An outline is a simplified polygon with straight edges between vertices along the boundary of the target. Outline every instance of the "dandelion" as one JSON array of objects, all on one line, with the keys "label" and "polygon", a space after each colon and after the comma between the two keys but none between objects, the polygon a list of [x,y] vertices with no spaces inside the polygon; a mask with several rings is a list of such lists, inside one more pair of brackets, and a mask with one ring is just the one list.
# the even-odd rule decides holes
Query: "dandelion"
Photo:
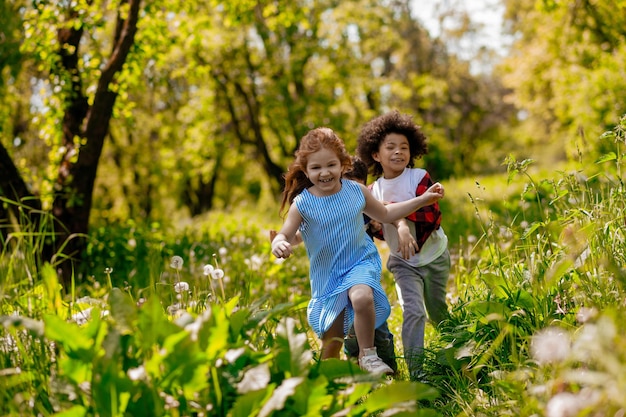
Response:
[{"label": "dandelion", "polygon": [[126,372],[130,380],[136,381],[141,379],[145,379],[147,375],[145,368],[142,364],[141,366],[140,366],[136,368],[131,368]]},{"label": "dandelion", "polygon": [[113,268],[109,267],[105,268],[104,272],[107,276],[108,286],[109,284],[109,289],[111,289],[114,287],[112,286],[111,273],[113,272]]},{"label": "dandelion", "polygon": [[576,318],[577,322],[582,323],[580,324],[585,323],[590,321],[598,316],[598,310],[592,307],[583,307],[585,306],[581,307],[580,308],[576,314]]},{"label": "dandelion", "polygon": [[567,358],[571,349],[571,342],[569,333],[562,329],[555,327],[549,327],[541,330],[532,337],[531,344],[531,355],[540,365],[561,362]]},{"label": "dandelion", "polygon": [[184,263],[184,262],[183,258],[177,255],[176,255],[171,258],[170,268],[171,267],[176,270],[179,271],[181,270]]},{"label": "dandelion", "polygon": [[186,292],[189,291],[189,287],[190,288],[188,283],[183,281],[179,281],[181,282],[177,282],[174,286],[174,290],[178,293]]},{"label": "dandelion", "polygon": [[85,324],[90,320],[91,316],[92,307],[90,307],[86,309],[74,314],[71,316],[71,320],[79,325],[81,325]]},{"label": "dandelion", "polygon": [[218,251],[219,254],[222,258],[226,256],[228,252],[226,248],[225,247],[221,247]]},{"label": "dandelion", "polygon": [[218,280],[222,294],[222,298],[224,301],[225,297],[225,292],[223,282],[222,280],[224,276],[225,275],[223,270],[219,268],[215,268],[212,272],[211,274],[212,278]]},{"label": "dandelion", "polygon": [[255,254],[250,257],[250,259],[246,259],[245,262],[251,270],[256,271],[260,270],[260,269],[263,264],[263,258],[260,256]]},{"label": "dandelion", "polygon": [[[208,277],[212,277],[213,272],[215,268],[211,264],[208,264],[204,265],[203,270],[204,275]],[[211,287],[211,294],[215,295],[215,289],[213,285],[212,279],[208,279]]]}]

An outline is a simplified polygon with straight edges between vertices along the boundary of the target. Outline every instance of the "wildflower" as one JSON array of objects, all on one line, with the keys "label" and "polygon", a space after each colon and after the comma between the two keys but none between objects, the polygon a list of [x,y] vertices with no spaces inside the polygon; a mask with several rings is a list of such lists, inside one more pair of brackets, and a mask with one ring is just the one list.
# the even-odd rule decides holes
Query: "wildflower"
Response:
[{"label": "wildflower", "polygon": [[589,388],[582,388],[578,393],[562,392],[557,394],[550,399],[546,407],[546,417],[575,417],[581,415],[582,410],[592,410],[599,405],[602,397],[597,391]]},{"label": "wildflower", "polygon": [[183,281],[179,281],[181,282],[177,282],[174,286],[174,290],[178,293],[186,292],[189,291],[189,287],[190,288],[188,283]]},{"label": "wildflower", "polygon": [[254,271],[258,271],[261,267],[263,263],[263,258],[258,255],[254,254],[250,258],[245,260],[246,266],[247,264],[249,268]]},{"label": "wildflower", "polygon": [[597,309],[596,309],[592,307],[590,308],[582,306],[584,307],[580,307],[580,308],[576,314],[576,319],[580,324],[585,323],[597,317],[598,313]]},{"label": "wildflower", "polygon": [[75,322],[79,325],[81,325],[85,324],[90,320],[91,316],[92,307],[87,308],[87,309],[80,311],[76,313],[71,316],[71,321]]},{"label": "wildflower", "polygon": [[555,327],[549,327],[541,330],[532,337],[531,344],[531,355],[540,365],[561,362],[567,358],[571,349],[571,342],[569,334],[563,329]]},{"label": "wildflower", "polygon": [[221,280],[224,276],[224,272],[223,270],[219,268],[215,268],[211,273],[212,278],[214,279]]},{"label": "wildflower", "polygon": [[174,269],[179,270],[181,270],[184,263],[184,261],[182,257],[176,255],[172,257],[171,260],[170,266]]},{"label": "wildflower", "polygon": [[226,256],[228,252],[226,248],[225,247],[221,247],[218,251],[218,252],[220,256],[220,257],[224,257]]},{"label": "wildflower", "polygon": [[203,268],[203,274],[206,276],[212,275],[212,273],[214,269],[213,265],[209,264],[205,264]]},{"label": "wildflower", "polygon": [[143,365],[140,366],[136,368],[130,368],[127,372],[128,378],[134,381],[147,378],[146,377],[146,371]]}]

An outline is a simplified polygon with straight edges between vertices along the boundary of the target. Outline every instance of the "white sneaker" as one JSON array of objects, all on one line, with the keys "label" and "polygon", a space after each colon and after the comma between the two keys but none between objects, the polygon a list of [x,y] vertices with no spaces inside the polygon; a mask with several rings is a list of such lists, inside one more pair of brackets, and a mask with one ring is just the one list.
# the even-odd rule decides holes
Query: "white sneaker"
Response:
[{"label": "white sneaker", "polygon": [[383,374],[390,375],[394,373],[393,369],[391,368],[377,355],[376,348],[364,349],[365,355],[359,359],[359,366],[364,370],[371,373],[376,374]]}]

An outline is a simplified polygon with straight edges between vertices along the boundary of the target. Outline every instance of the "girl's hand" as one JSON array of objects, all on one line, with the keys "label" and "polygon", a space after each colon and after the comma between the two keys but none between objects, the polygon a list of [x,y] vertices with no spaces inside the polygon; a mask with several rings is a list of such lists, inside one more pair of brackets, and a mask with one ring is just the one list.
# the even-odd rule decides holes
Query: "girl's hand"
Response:
[{"label": "girl's hand", "polygon": [[291,244],[287,241],[279,238],[280,239],[275,239],[272,243],[272,254],[278,258],[281,258],[285,259],[289,257],[293,253]]},{"label": "girl's hand", "polygon": [[430,205],[433,204],[442,198],[443,198],[445,191],[443,186],[439,183],[435,183],[430,187],[429,187],[423,195],[427,202],[426,205]]}]

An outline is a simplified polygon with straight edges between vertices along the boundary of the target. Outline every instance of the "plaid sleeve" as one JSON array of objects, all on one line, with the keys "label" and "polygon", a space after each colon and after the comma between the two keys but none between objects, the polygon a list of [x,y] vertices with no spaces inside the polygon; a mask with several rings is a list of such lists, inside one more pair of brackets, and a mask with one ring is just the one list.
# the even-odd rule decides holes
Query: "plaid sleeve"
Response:
[{"label": "plaid sleeve", "polygon": [[[416,231],[415,237],[420,250],[425,242],[434,230],[436,230],[440,227],[441,221],[441,213],[439,209],[439,205],[437,202],[431,205],[423,207],[406,217],[409,220],[414,222]],[[426,173],[418,185],[416,191],[416,196],[422,195],[433,183],[432,179],[428,173]]]}]

